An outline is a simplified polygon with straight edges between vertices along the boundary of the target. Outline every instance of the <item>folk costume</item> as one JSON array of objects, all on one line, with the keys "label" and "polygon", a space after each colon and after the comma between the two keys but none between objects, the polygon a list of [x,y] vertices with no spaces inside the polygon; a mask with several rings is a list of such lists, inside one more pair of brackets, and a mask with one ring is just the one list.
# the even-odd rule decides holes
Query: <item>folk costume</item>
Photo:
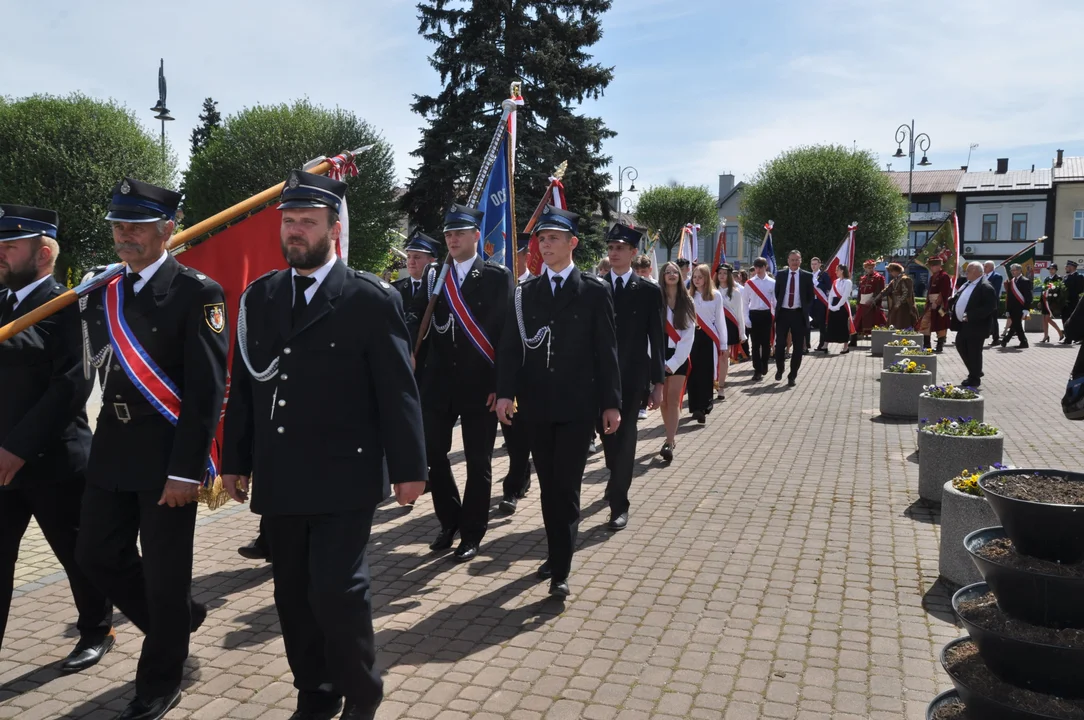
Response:
[{"label": "folk costume", "polygon": [[884,276],[875,271],[876,262],[868,259],[864,264],[865,273],[861,276],[858,282],[859,290],[859,300],[857,310],[854,319],[855,331],[859,337],[870,336],[873,326],[886,325],[886,318],[884,312],[874,298],[884,291],[886,285]]},{"label": "folk costume", "polygon": [[924,336],[924,348],[931,348],[931,336],[936,333],[937,337],[936,352],[942,352],[945,340],[951,320],[947,305],[949,299],[952,294],[952,284],[950,278],[942,269],[942,261],[938,258],[931,258],[928,262],[931,273],[929,280],[925,310],[919,321],[918,329]]}]

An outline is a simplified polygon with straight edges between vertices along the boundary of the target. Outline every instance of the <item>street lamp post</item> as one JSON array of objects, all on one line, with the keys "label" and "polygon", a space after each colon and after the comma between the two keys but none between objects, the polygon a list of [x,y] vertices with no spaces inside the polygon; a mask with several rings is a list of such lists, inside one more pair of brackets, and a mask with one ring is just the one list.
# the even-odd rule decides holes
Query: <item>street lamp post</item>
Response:
[{"label": "street lamp post", "polygon": [[915,164],[916,147],[923,155],[918,165],[924,167],[932,164],[927,158],[926,153],[930,146],[930,137],[925,133],[915,135],[914,120],[909,124],[901,124],[897,130],[895,137],[899,147],[893,157],[902,158],[906,156],[902,149],[902,144],[907,141],[910,149],[906,155],[909,159],[908,211],[910,218],[912,199],[913,171]]},{"label": "street lamp post", "polygon": [[623,196],[624,189],[623,182],[626,177],[630,180],[629,192],[637,192],[634,181],[638,178],[638,171],[631,166],[619,167],[617,176],[618,182],[618,187],[616,196],[613,201],[612,207],[615,212],[621,212],[624,206],[627,213],[631,208],[631,199],[624,199]]},{"label": "street lamp post", "polygon": [[169,115],[169,111],[166,105],[166,81],[164,75],[164,59],[160,59],[160,66],[158,82],[159,88],[159,99],[155,106],[150,109],[157,114],[155,118],[161,120],[161,150],[164,164],[166,160],[165,127],[165,122],[175,120]]}]

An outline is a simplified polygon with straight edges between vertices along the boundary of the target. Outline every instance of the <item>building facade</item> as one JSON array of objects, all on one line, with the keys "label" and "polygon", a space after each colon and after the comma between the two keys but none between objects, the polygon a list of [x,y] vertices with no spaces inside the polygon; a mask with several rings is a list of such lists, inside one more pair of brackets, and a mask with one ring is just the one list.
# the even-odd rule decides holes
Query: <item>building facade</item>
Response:
[{"label": "building facade", "polygon": [[1065,261],[1071,259],[1084,266],[1084,157],[1064,157],[1063,150],[1059,150],[1053,165],[1054,207],[1053,234],[1053,259],[1063,270]]}]

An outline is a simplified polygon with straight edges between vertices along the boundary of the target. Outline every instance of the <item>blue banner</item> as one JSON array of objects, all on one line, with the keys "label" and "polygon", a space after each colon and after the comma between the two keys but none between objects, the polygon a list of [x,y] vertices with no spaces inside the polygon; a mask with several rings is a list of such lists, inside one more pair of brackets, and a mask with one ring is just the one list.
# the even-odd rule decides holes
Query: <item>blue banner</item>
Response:
[{"label": "blue banner", "polygon": [[512,227],[512,207],[508,168],[508,150],[509,140],[506,136],[501,145],[490,175],[488,179],[480,208],[484,212],[479,243],[479,251],[484,259],[500,263],[511,268],[515,257],[514,251],[508,251],[508,247],[514,247],[516,233]]},{"label": "blue banner", "polygon": [[777,271],[774,247],[771,233],[769,230],[760,250],[760,256],[765,258],[768,264],[768,272],[774,276]]}]

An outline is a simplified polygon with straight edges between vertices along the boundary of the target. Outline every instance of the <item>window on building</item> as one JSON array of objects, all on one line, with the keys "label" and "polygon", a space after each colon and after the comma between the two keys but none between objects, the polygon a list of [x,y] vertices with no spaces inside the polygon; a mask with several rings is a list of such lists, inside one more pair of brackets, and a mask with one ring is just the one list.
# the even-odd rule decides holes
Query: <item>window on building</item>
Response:
[{"label": "window on building", "polygon": [[997,240],[997,224],[998,216],[995,214],[984,214],[982,222],[982,241],[988,242]]},{"label": "window on building", "polygon": [[918,250],[922,248],[935,233],[937,231],[910,231],[908,234],[907,251],[907,255],[912,256]]},{"label": "window on building", "polygon": [[1012,241],[1021,242],[1026,241],[1027,237],[1027,213],[1013,213],[1012,218],[1011,237]]},{"label": "window on building", "polygon": [[911,203],[911,212],[937,212],[941,210],[941,206],[940,199],[916,201]]},{"label": "window on building", "polygon": [[1084,239],[1084,210],[1077,210],[1074,214],[1074,222],[1073,239]]}]

